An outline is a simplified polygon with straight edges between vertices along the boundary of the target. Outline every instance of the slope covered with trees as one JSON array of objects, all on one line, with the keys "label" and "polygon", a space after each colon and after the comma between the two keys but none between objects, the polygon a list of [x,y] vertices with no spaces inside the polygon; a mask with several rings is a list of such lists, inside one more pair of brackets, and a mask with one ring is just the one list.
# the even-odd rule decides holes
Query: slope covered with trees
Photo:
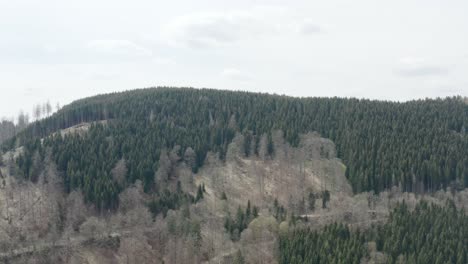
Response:
[{"label": "slope covered with trees", "polygon": [[312,231],[308,229],[304,230],[299,229],[281,238],[280,247],[280,263],[285,264],[316,263],[361,263],[361,258],[365,256],[366,252],[364,244],[364,236],[359,233],[351,233],[349,229],[345,226],[340,224],[333,224],[325,227],[322,232]]},{"label": "slope covered with trees", "polygon": [[425,202],[418,204],[415,210],[411,212],[405,203],[400,204],[393,212],[390,216],[389,222],[382,226],[377,226],[374,236],[369,236],[377,242],[377,250],[387,253],[389,259],[388,263],[397,263],[403,259],[405,263],[467,263],[468,259],[468,216],[462,211],[457,211],[453,202],[448,201],[446,207],[431,205]]},{"label": "slope covered with trees", "polygon": [[340,224],[329,225],[319,232],[306,229],[299,229],[281,237],[280,248],[280,263],[361,263],[361,258],[368,257],[365,243],[375,241],[377,245],[377,251],[385,253],[386,263],[407,263],[411,264],[422,263],[468,263],[468,216],[462,211],[458,211],[451,202],[444,206],[431,205],[423,201],[418,204],[414,211],[410,211],[404,202],[398,205],[391,214],[388,222],[384,225],[375,227],[363,233],[356,231],[351,231],[346,227]]},{"label": "slope covered with trees", "polygon": [[[23,145],[26,151],[17,161],[23,176],[35,180],[35,160],[43,158],[49,148],[63,176],[67,191],[81,187],[88,199],[104,207],[115,207],[117,194],[128,184],[142,179],[146,192],[158,192],[157,180],[154,173],[167,163],[167,150],[175,149],[177,156],[191,166],[195,173],[202,164],[208,151],[218,152],[223,159],[228,145],[237,132],[243,133],[246,147],[245,156],[258,155],[261,143],[267,144],[268,155],[274,155],[274,146],[270,135],[273,130],[282,129],[289,144],[295,145],[299,144],[299,134],[314,130],[336,142],[338,156],[347,166],[346,174],[356,192],[372,190],[378,192],[395,185],[400,185],[404,191],[431,191],[449,186],[468,187],[468,136],[465,131],[468,124],[468,107],[460,97],[411,101],[406,103],[336,98],[295,98],[284,96],[229,91],[163,88],[152,88],[97,96],[76,101],[49,117],[37,122],[3,145],[4,150]],[[93,124],[86,135],[49,136],[54,132],[84,122],[92,122],[107,119],[106,125]],[[124,181],[116,182],[111,172],[117,162],[123,160],[127,168]],[[37,139],[47,137],[41,145]]]}]

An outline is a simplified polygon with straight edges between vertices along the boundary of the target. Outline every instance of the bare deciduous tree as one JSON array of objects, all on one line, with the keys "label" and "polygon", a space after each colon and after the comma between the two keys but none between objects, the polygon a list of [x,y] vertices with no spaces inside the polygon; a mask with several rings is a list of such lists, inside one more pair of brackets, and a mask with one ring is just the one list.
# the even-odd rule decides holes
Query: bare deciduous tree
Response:
[{"label": "bare deciduous tree", "polygon": [[98,218],[97,218],[93,216],[88,218],[87,218],[85,222],[81,225],[79,229],[81,234],[82,234],[89,238],[98,237],[106,234],[106,226],[104,222]]},{"label": "bare deciduous tree", "polygon": [[42,109],[40,105],[35,105],[33,108],[33,116],[35,121],[36,119],[36,121],[40,119],[42,115]]},{"label": "bare deciduous tree", "polygon": [[25,128],[29,123],[29,115],[24,113],[21,109],[17,119],[17,124],[18,130],[21,130]]},{"label": "bare deciduous tree", "polygon": [[265,134],[263,134],[260,139],[259,147],[258,154],[259,152],[259,156],[262,160],[266,160],[268,156],[268,142],[267,135]]},{"label": "bare deciduous tree", "polygon": [[158,169],[156,173],[156,180],[161,182],[165,182],[169,179],[172,168],[172,164],[167,152],[167,150],[163,149],[160,154],[159,165]]},{"label": "bare deciduous tree", "polygon": [[124,158],[123,158],[117,162],[115,166],[112,170],[111,172],[113,180],[120,186],[123,187],[125,186],[126,178],[127,171],[126,162]]},{"label": "bare deciduous tree", "polygon": [[244,148],[243,150],[244,144],[244,137],[242,134],[238,133],[237,133],[230,144],[229,144],[226,155],[226,160],[229,161],[233,161],[237,159],[239,157],[243,156],[244,152]]},{"label": "bare deciduous tree", "polygon": [[234,130],[237,130],[237,124],[236,117],[233,113],[233,115],[231,115],[229,122],[228,127]]},{"label": "bare deciduous tree", "polygon": [[86,221],[87,213],[87,209],[84,203],[83,197],[82,193],[77,191],[73,191],[68,197],[66,201],[66,224],[69,228],[75,232],[79,230],[81,225]]},{"label": "bare deciduous tree", "polygon": [[180,145],[175,145],[169,154],[169,158],[171,162],[174,165],[178,163],[176,162],[179,162],[181,158],[179,155],[179,154],[181,147]]},{"label": "bare deciduous tree", "polygon": [[136,180],[138,181],[133,186],[129,187],[119,194],[119,208],[120,212],[124,213],[124,214],[133,209],[142,206],[143,202],[143,189],[142,184],[140,180]]},{"label": "bare deciduous tree", "polygon": [[47,101],[45,105],[45,110],[47,111],[45,111],[47,115],[47,116],[51,116],[50,115],[52,112],[52,107],[50,103],[50,101]]},{"label": "bare deciduous tree", "polygon": [[190,147],[188,147],[185,152],[184,155],[184,160],[188,167],[193,168],[195,166],[196,160],[196,154],[194,150]]}]

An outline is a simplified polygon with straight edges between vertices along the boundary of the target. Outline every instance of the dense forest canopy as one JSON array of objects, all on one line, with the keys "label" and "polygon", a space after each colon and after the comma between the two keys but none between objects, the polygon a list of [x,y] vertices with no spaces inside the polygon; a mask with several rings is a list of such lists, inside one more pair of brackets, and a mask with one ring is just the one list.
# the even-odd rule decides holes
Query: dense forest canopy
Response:
[{"label": "dense forest canopy", "polygon": [[319,232],[308,229],[297,229],[292,232],[282,236],[280,242],[280,263],[361,263],[361,258],[367,255],[366,244],[370,242],[377,244],[375,250],[385,253],[387,257],[386,263],[407,263],[411,264],[422,263],[468,263],[468,216],[462,211],[458,211],[450,200],[446,206],[437,206],[423,201],[418,204],[414,211],[410,211],[404,202],[398,205],[391,214],[388,222],[381,226],[376,226],[364,232],[350,231],[348,227],[341,224],[331,224]]},{"label": "dense forest canopy", "polygon": [[[287,141],[294,146],[299,145],[299,134],[315,130],[336,143],[338,155],[347,166],[346,174],[355,192],[370,191],[378,192],[398,184],[405,191],[431,191],[450,186],[458,188],[468,187],[468,137],[466,130],[468,123],[468,107],[460,97],[420,100],[401,103],[360,99],[330,98],[299,98],[255,93],[185,88],[151,88],[97,96],[76,101],[49,117],[34,123],[12,139],[3,144],[4,151],[24,144],[25,152],[17,161],[21,174],[34,181],[37,159],[44,158],[46,148],[51,148],[53,157],[64,176],[67,191],[79,188],[83,189],[88,200],[106,207],[114,207],[117,193],[128,184],[138,179],[142,180],[146,191],[158,191],[154,176],[160,165],[160,159],[167,154],[164,150],[176,149],[177,154],[191,166],[195,173],[202,164],[208,151],[218,152],[223,159],[228,145],[238,131],[244,135],[246,145],[254,145],[253,150],[245,148],[245,156],[257,155],[261,137],[265,136],[268,140],[270,156],[275,154],[270,135],[275,130],[282,130]],[[107,120],[106,125],[94,124],[86,135],[49,136],[55,131],[85,122]],[[119,160],[124,160],[127,167],[126,181],[118,183],[112,178],[111,171]],[[38,139],[46,137],[42,145]]]}]

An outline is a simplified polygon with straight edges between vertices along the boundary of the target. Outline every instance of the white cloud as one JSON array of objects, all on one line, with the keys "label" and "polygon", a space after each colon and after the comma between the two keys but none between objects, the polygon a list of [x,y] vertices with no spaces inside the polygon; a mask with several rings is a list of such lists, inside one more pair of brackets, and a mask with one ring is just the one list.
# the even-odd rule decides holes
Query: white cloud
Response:
[{"label": "white cloud", "polygon": [[294,13],[282,8],[262,7],[252,8],[252,9],[227,12],[201,13],[196,13],[178,17],[166,24],[163,30],[164,37],[170,40],[171,44],[176,45],[183,44],[190,47],[201,48],[222,46],[231,44],[242,41],[256,39],[263,37],[291,34],[291,33],[310,34],[315,33],[320,31],[320,27],[308,20],[302,20],[295,17]]},{"label": "white cloud", "polygon": [[166,27],[165,32],[175,43],[180,42],[192,47],[198,47],[217,46],[235,42],[242,38],[250,38],[256,36],[266,30],[266,25],[262,25],[262,23],[247,13],[239,13],[225,14],[216,13],[212,14],[198,14],[185,16],[177,18]]}]

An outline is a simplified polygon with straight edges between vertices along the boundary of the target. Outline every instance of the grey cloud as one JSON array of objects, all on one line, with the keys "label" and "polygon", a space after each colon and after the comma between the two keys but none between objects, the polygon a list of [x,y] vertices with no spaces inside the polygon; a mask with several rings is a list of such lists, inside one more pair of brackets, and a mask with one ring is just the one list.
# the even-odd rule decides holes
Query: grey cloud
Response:
[{"label": "grey cloud", "polygon": [[299,29],[299,33],[306,35],[310,35],[319,33],[323,31],[321,27],[318,25],[310,21],[305,21],[300,25]]},{"label": "grey cloud", "polygon": [[184,29],[184,33],[189,41],[193,44],[201,46],[206,45],[213,44],[228,43],[236,41],[240,36],[241,27],[242,21],[238,21],[228,20],[224,18],[214,18],[209,21],[205,21],[201,23],[197,23],[189,25]]},{"label": "grey cloud", "polygon": [[187,46],[196,48],[213,47],[227,45],[242,41],[274,36],[300,33],[298,34],[309,35],[323,31],[318,25],[308,20],[299,21],[299,19],[292,14],[280,9],[266,9],[258,8],[245,11],[238,11],[226,13],[197,13],[178,17],[165,25],[164,32],[165,37],[171,40],[173,45],[180,45],[181,43]]},{"label": "grey cloud", "polygon": [[399,66],[393,70],[395,74],[404,77],[420,77],[431,76],[444,75],[448,74],[450,70],[447,66],[440,63],[435,63],[433,59],[429,60],[425,58],[415,57],[404,57],[400,59]]},{"label": "grey cloud", "polygon": [[271,26],[248,13],[237,13],[225,14],[220,13],[216,14],[197,14],[180,17],[176,19],[166,27],[165,32],[176,44],[181,42],[192,47],[207,47],[224,45],[236,42],[242,39],[256,37],[267,32],[272,30]]}]

